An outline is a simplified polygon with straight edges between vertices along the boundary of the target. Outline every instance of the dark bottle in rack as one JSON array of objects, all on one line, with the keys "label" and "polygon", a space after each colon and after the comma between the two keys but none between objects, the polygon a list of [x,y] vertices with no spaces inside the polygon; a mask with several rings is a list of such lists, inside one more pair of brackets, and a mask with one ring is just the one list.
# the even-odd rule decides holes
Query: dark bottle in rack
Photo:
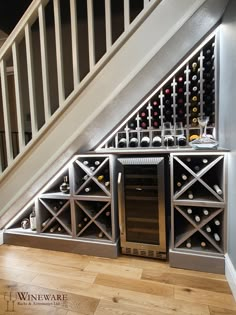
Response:
[{"label": "dark bottle in rack", "polygon": [[83,163],[86,167],[87,166],[89,165],[89,161],[85,160],[84,159]]},{"label": "dark bottle in rack", "polygon": [[127,139],[123,137],[124,138],[121,138],[118,142],[118,147],[120,148],[127,147]]},{"label": "dark bottle in rack", "polygon": [[136,137],[132,137],[129,142],[129,146],[132,147],[137,147],[138,145],[138,139]]},{"label": "dark bottle in rack", "polygon": [[164,94],[170,96],[171,94],[171,89],[169,88],[165,88],[164,90]]},{"label": "dark bottle in rack", "polygon": [[104,233],[101,231],[100,231],[97,236],[99,237],[97,238],[103,238],[104,237]]},{"label": "dark bottle in rack", "polygon": [[220,220],[218,219],[214,219],[214,223],[216,226],[220,226],[221,224]]},{"label": "dark bottle in rack", "polygon": [[150,144],[150,138],[148,136],[144,136],[144,138],[143,136],[140,142],[141,147],[148,147]]},{"label": "dark bottle in rack", "polygon": [[156,147],[160,147],[162,144],[162,142],[161,137],[157,136],[154,136],[152,140],[152,146]]},{"label": "dark bottle in rack", "polygon": [[154,120],[152,124],[154,128],[158,128],[159,126],[159,122],[156,120]]},{"label": "dark bottle in rack", "polygon": [[177,144],[180,146],[186,146],[187,142],[186,137],[184,135],[181,135],[177,136]]},{"label": "dark bottle in rack", "polygon": [[140,122],[140,126],[142,129],[146,129],[148,127],[148,123],[147,120],[141,120]]},{"label": "dark bottle in rack", "polygon": [[186,246],[187,248],[191,248],[192,246],[191,239],[188,239],[186,242]]},{"label": "dark bottle in rack", "polygon": [[182,182],[178,181],[177,180],[176,185],[179,189],[182,185]]},{"label": "dark bottle in rack", "polygon": [[193,72],[197,72],[198,68],[198,63],[197,62],[193,62],[191,65],[191,69]]},{"label": "dark bottle in rack", "polygon": [[187,195],[188,197],[188,199],[192,200],[194,197],[193,193],[191,192],[193,191],[188,191]]},{"label": "dark bottle in rack", "polygon": [[44,221],[42,223],[42,228],[43,228],[48,224],[51,219],[50,217],[48,218]]},{"label": "dark bottle in rack", "polygon": [[157,100],[153,100],[151,104],[152,104],[153,108],[155,108],[159,106],[159,102]]},{"label": "dark bottle in rack", "polygon": [[56,224],[50,228],[49,231],[51,233],[52,233],[56,232],[59,227],[59,224]]},{"label": "dark bottle in rack", "polygon": [[94,163],[95,166],[98,166],[102,163],[98,160],[96,160]]},{"label": "dark bottle in rack", "polygon": [[91,192],[91,187],[87,187],[83,190],[87,193]]},{"label": "dark bottle in rack", "polygon": [[207,246],[207,245],[205,241],[201,241],[200,244],[200,245],[204,250]]},{"label": "dark bottle in rack", "polygon": [[167,146],[173,146],[174,144],[174,137],[170,135],[166,135],[168,136],[165,136],[164,141],[164,145]]},{"label": "dark bottle in rack", "polygon": [[211,227],[208,225],[206,225],[205,228],[206,232],[211,233],[212,231]]},{"label": "dark bottle in rack", "polygon": [[213,186],[214,189],[218,195],[222,195],[223,193],[222,189],[216,184],[214,185]]},{"label": "dark bottle in rack", "polygon": [[64,181],[63,182],[60,186],[60,191],[63,193],[67,193],[69,190],[70,189],[68,181],[68,176],[64,176]]},{"label": "dark bottle in rack", "polygon": [[201,221],[201,217],[199,215],[195,215],[194,218],[197,223],[199,223]]},{"label": "dark bottle in rack", "polygon": [[210,215],[209,214],[209,213],[208,209],[205,209],[205,207],[202,211],[202,213],[206,216]]},{"label": "dark bottle in rack", "polygon": [[192,208],[187,208],[187,212],[188,214],[192,214],[193,213]]},{"label": "dark bottle in rack", "polygon": [[136,129],[136,122],[134,121],[132,121],[128,123],[128,127],[133,130],[134,129]]},{"label": "dark bottle in rack", "polygon": [[213,234],[215,241],[220,242],[221,239],[218,233],[215,233]]}]

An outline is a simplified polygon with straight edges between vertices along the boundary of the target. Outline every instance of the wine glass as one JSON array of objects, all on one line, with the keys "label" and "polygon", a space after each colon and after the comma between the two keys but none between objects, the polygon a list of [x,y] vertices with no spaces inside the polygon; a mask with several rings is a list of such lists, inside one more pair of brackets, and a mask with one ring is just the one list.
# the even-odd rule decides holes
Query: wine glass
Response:
[{"label": "wine glass", "polygon": [[209,117],[207,116],[200,116],[202,117],[198,117],[198,121],[200,128],[200,138],[204,137],[206,134],[206,127],[208,123],[209,119]]}]

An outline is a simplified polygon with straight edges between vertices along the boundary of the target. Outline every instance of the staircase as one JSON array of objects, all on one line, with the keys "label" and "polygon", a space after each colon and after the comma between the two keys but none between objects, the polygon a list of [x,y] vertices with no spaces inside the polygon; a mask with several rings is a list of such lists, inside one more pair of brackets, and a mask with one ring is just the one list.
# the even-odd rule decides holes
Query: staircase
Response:
[{"label": "staircase", "polygon": [[[124,0],[121,7],[115,10],[120,13],[113,15],[112,1],[104,0],[103,13],[96,14],[93,0],[85,0],[86,29],[76,0],[70,0],[67,11],[61,8],[59,0],[34,0],[0,51],[0,64],[3,120],[0,126],[4,129],[2,145],[6,150],[6,155],[1,154],[0,201],[0,228],[4,226],[50,179],[74,154],[91,150],[100,141],[159,83],[166,78],[169,73],[218,22],[223,13],[228,1],[216,0],[181,0],[177,2],[173,0],[142,0],[140,6],[131,11],[131,2]],[[10,103],[10,87],[8,75],[9,68],[13,71],[15,100],[14,105]],[[117,21],[118,15],[121,22],[116,33],[112,27]],[[17,133],[16,150],[12,140],[13,131]],[[86,42],[82,42],[81,35],[85,33],[88,29]],[[97,38],[102,38],[103,44],[97,49]],[[103,20],[103,34],[98,26],[98,21]],[[87,55],[81,60],[87,46]],[[25,139],[30,133],[30,141]]]}]

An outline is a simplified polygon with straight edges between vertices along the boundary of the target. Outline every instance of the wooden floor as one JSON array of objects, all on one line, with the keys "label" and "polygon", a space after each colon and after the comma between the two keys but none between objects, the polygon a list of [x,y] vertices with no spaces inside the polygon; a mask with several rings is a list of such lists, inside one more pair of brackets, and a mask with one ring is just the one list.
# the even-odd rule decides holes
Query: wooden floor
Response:
[{"label": "wooden floor", "polygon": [[[80,314],[109,315],[162,315],[166,314],[179,315],[236,315],[236,304],[224,276],[178,269],[170,268],[167,262],[124,256],[114,259],[101,258],[22,247],[4,245],[0,247],[0,314],[40,315],[51,314],[69,315]],[[15,312],[11,313],[13,308]]]}]

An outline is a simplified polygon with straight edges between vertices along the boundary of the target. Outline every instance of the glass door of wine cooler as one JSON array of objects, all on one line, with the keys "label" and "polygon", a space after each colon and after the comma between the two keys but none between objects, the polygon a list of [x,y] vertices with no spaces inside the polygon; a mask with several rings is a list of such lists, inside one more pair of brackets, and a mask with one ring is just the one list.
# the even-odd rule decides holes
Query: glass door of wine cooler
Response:
[{"label": "glass door of wine cooler", "polygon": [[164,193],[164,157],[159,158],[122,158],[118,159],[121,164],[121,171],[118,175],[119,207],[119,218],[121,241],[122,253],[157,258],[166,258],[166,241]]}]

